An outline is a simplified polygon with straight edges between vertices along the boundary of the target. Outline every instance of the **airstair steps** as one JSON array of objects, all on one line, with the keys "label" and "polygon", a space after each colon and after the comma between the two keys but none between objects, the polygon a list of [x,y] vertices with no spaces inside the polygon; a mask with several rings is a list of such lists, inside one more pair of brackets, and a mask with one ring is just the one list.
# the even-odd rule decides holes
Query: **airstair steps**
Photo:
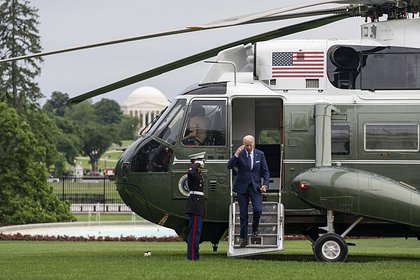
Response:
[{"label": "airstair steps", "polygon": [[231,204],[231,217],[229,245],[230,247],[228,255],[233,256],[250,255],[273,251],[278,251],[283,249],[283,228],[282,224],[283,210],[281,203],[277,202],[263,202],[262,209],[262,213],[258,230],[259,232],[257,237],[252,236],[252,229],[253,211],[251,203],[248,205],[248,245],[244,247],[240,247],[240,223],[239,206],[237,202]]}]

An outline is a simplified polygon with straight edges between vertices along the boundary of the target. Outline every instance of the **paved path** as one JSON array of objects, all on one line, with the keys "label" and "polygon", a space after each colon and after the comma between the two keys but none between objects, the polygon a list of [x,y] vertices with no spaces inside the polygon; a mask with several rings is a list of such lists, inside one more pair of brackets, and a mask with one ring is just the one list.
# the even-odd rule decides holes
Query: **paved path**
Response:
[{"label": "paved path", "polygon": [[19,233],[23,235],[61,236],[89,237],[94,236],[125,237],[129,236],[140,237],[167,237],[178,236],[172,229],[167,228],[145,221],[136,221],[134,222],[84,222],[35,224],[2,227],[0,227],[0,233],[7,234],[15,234]]}]

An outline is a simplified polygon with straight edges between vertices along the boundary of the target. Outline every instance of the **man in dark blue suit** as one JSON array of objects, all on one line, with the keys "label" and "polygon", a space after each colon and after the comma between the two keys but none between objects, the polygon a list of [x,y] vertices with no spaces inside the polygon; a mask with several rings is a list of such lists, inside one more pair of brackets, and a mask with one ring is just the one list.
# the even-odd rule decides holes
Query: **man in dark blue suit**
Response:
[{"label": "man in dark blue suit", "polygon": [[259,223],[262,211],[262,193],[267,191],[269,184],[269,171],[265,156],[262,151],[255,149],[255,141],[253,135],[248,135],[243,138],[243,145],[239,147],[228,163],[227,169],[231,169],[236,166],[238,167],[238,173],[233,186],[233,192],[236,192],[239,205],[240,215],[240,246],[245,247],[248,243],[248,207],[249,201],[250,199],[253,207],[253,219],[252,226],[253,236],[257,236]]}]

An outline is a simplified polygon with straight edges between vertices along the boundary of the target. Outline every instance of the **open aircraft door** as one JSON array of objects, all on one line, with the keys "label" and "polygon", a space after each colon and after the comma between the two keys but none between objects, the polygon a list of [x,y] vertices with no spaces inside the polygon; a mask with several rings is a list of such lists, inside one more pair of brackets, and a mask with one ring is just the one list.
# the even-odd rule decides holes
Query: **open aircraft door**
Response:
[{"label": "open aircraft door", "polygon": [[[270,171],[270,192],[263,194],[262,214],[259,226],[259,234],[256,238],[251,235],[252,231],[253,208],[250,202],[248,209],[248,245],[244,247],[240,247],[240,223],[239,206],[236,198],[236,194],[232,190],[233,183],[236,175],[236,169],[230,172],[230,187],[229,225],[228,248],[228,256],[232,257],[247,256],[279,251],[283,251],[284,237],[284,208],[281,202],[281,184],[282,180],[281,171],[283,156],[282,133],[282,100],[278,98],[254,98],[244,97],[231,100],[229,114],[230,112],[229,121],[232,128],[230,132],[231,148],[231,155],[242,143],[243,136],[250,134],[254,135],[256,144],[256,148],[262,150],[266,156]],[[271,138],[267,142],[267,134]],[[245,115],[244,112],[253,112]]]}]

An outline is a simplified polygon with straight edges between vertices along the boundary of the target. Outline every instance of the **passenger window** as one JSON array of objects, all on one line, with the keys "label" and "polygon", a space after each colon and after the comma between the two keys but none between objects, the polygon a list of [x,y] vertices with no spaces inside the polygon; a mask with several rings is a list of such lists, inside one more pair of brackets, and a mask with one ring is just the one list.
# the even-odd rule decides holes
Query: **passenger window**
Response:
[{"label": "passenger window", "polygon": [[226,146],[226,102],[223,100],[196,100],[191,103],[191,109],[187,117],[186,127],[183,134],[182,143],[187,146]]},{"label": "passenger window", "polygon": [[346,124],[332,124],[331,127],[331,147],[332,155],[349,155],[350,153],[350,126]]},{"label": "passenger window", "polygon": [[[416,89],[420,88],[420,72],[418,71],[420,64],[420,54],[399,53],[395,54],[389,53],[383,54],[366,54],[362,57],[364,64],[361,70],[361,89],[373,90],[378,89]],[[404,76],[400,74],[404,72]]]},{"label": "passenger window", "polygon": [[366,124],[364,128],[365,132],[365,141],[364,146],[366,151],[419,151],[419,126],[416,124]]},{"label": "passenger window", "polygon": [[420,54],[418,49],[405,47],[381,47],[359,46],[341,46],[337,45],[330,48],[328,52],[328,63],[327,72],[329,80],[335,87],[345,89],[380,90],[388,90],[403,89],[412,90],[420,88]]}]

